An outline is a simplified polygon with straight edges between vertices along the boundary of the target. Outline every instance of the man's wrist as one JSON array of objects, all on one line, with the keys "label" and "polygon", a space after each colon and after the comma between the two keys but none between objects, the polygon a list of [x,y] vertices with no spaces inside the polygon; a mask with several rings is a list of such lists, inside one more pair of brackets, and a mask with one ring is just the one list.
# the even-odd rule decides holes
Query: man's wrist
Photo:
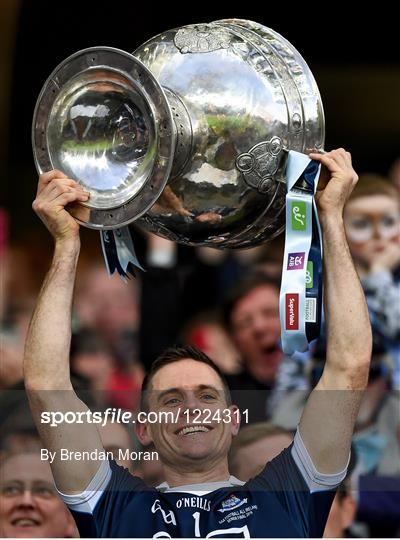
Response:
[{"label": "man's wrist", "polygon": [[78,235],[76,238],[72,238],[56,239],[55,242],[54,254],[55,258],[61,258],[73,256],[78,256],[80,251],[80,239]]},{"label": "man's wrist", "polygon": [[327,230],[334,230],[338,231],[340,230],[344,230],[344,224],[343,217],[342,213],[329,213],[319,212],[318,217],[323,231]]}]

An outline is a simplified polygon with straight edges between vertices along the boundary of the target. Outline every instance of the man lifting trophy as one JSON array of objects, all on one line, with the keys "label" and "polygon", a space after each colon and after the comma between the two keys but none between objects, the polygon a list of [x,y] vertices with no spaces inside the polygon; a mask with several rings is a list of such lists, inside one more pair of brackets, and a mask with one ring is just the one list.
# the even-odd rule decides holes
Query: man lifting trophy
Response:
[{"label": "man lifting trophy", "polygon": [[[40,176],[34,208],[55,239],[55,255],[30,326],[25,353],[25,382],[34,416],[44,444],[56,456],[51,466],[59,490],[75,516],[83,536],[193,537],[232,536],[321,536],[334,492],[346,474],[352,433],[368,372],[371,349],[370,327],[364,296],[347,248],[342,219],[343,207],[357,179],[349,153],[342,149],[324,153],[324,120],[322,104],[315,80],[303,58],[285,38],[268,28],[251,21],[231,19],[168,30],[138,47],[133,54],[104,46],[81,50],[62,62],[49,77],[40,94],[34,114],[33,141],[35,160]],[[95,425],[66,423],[54,430],[40,422],[42,411],[87,413],[87,407],[76,396],[69,379],[69,348],[73,289],[80,247],[79,225],[99,230],[108,270],[125,276],[137,262],[127,226],[132,223],[176,242],[225,249],[251,247],[286,232],[280,305],[283,347],[287,353],[306,350],[309,341],[318,335],[321,318],[322,270],[324,266],[327,357],[323,375],[309,398],[293,443],[246,485],[229,475],[227,455],[232,437],[238,432],[240,419],[221,373],[209,358],[195,349],[174,349],[157,358],[144,382],[143,412],[180,411],[173,422],[141,423],[134,426],[142,444],[154,443],[164,467],[166,481],[161,489],[150,489],[106,457]],[[206,409],[229,411],[229,421],[195,424],[191,412]],[[97,456],[88,462],[58,459],[61,447]],[[324,190],[317,191],[321,163],[330,178]]]}]

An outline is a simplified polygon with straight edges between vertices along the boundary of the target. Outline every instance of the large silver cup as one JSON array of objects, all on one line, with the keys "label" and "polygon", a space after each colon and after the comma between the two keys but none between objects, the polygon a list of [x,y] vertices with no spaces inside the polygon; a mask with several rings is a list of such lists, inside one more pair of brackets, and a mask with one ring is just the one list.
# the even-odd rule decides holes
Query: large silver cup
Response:
[{"label": "large silver cup", "polygon": [[250,247],[279,234],[285,226],[285,158],[289,150],[305,152],[322,150],[324,142],[324,117],[320,95],[311,71],[297,50],[284,38],[270,29],[251,21],[233,19],[183,27],[162,33],[142,45],[132,54],[108,47],[96,47],[77,52],[59,65],[49,77],[38,98],[33,121],[33,145],[36,164],[40,173],[56,167],[83,185],[91,194],[89,202],[72,208],[71,212],[82,225],[99,230],[119,228],[133,222],[155,233],[183,244],[230,248]]}]

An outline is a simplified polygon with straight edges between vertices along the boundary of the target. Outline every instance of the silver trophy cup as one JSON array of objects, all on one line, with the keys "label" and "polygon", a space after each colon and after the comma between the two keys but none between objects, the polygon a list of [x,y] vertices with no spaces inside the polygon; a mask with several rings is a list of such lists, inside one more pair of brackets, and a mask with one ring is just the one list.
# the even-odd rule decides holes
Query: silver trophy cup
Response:
[{"label": "silver trophy cup", "polygon": [[305,153],[322,150],[324,143],[324,117],[320,95],[311,71],[299,53],[285,38],[268,28],[251,21],[233,19],[183,27],[162,33],[142,45],[132,54],[108,47],[96,47],[80,51],[63,61],[48,78],[39,96],[33,119],[33,145],[36,164],[40,172],[56,168],[78,181],[91,195],[88,203],[75,206],[70,212],[82,225],[99,230],[120,228],[133,222],[150,231],[183,244],[228,248],[245,248],[273,238],[283,230],[285,223],[285,168],[287,152],[292,149]]}]

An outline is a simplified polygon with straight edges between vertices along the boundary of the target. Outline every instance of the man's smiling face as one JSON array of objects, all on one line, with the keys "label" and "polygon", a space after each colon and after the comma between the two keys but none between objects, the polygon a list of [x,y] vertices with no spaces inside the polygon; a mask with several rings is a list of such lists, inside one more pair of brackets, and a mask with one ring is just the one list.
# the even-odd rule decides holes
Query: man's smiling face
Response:
[{"label": "man's smiling face", "polygon": [[[174,468],[179,467],[189,470],[206,470],[210,463],[226,459],[231,442],[232,435],[237,433],[239,426],[237,408],[228,404],[222,381],[216,371],[206,364],[189,358],[180,360],[164,366],[157,371],[152,378],[149,390],[148,402],[150,411],[158,413],[174,415],[174,420],[147,423],[145,430],[149,438],[153,441],[163,463]],[[226,410],[231,410],[231,416]]]},{"label": "man's smiling face", "polygon": [[5,460],[0,469],[0,537],[30,538],[39,537],[72,537],[75,533],[75,528],[72,517],[56,491],[49,464],[41,460],[39,454],[17,454]]}]

